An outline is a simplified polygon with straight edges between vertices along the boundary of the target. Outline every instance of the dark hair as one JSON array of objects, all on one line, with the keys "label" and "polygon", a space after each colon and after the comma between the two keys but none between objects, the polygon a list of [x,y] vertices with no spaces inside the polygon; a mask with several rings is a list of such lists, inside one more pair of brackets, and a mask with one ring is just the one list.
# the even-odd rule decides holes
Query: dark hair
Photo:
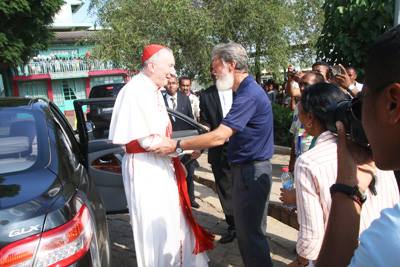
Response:
[{"label": "dark hair", "polygon": [[317,83],[306,88],[303,92],[301,96],[301,104],[304,111],[308,113],[312,113],[320,122],[326,125],[326,114],[328,109],[331,105],[348,99],[345,93],[339,88],[333,84],[323,82],[321,83]]},{"label": "dark hair", "polygon": [[274,85],[275,83],[273,79],[268,79],[265,83],[265,85]]},{"label": "dark hair", "polygon": [[383,90],[387,86],[392,83],[400,81],[400,24],[399,26],[394,27],[379,37],[370,48],[369,51],[365,68],[365,84],[373,91],[378,92]]},{"label": "dark hair", "polygon": [[355,67],[351,66],[348,66],[344,68],[347,70],[352,70],[357,73],[357,71]]},{"label": "dark hair", "polygon": [[327,66],[325,67],[330,68],[330,65],[327,63],[323,61],[319,61],[315,62],[312,66],[313,69],[315,66],[319,66],[319,65],[323,66]]},{"label": "dark hair", "polygon": [[181,76],[179,79],[179,84],[181,84],[181,81],[184,80],[190,80],[188,81],[192,82],[191,78],[187,76]]},{"label": "dark hair", "polygon": [[316,83],[321,83],[325,82],[325,80],[322,74],[316,71],[309,71],[305,72],[305,73],[303,77],[310,75],[314,75],[316,80]]}]

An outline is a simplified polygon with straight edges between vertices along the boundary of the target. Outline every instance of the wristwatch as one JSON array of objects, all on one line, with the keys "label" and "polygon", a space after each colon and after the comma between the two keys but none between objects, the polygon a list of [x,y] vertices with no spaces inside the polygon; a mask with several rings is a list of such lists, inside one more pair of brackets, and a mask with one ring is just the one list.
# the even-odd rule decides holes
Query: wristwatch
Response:
[{"label": "wristwatch", "polygon": [[182,140],[178,140],[176,144],[175,152],[178,154],[180,154],[184,151],[183,150],[180,146],[180,141]]},{"label": "wristwatch", "polygon": [[357,185],[354,186],[354,187],[347,185],[338,183],[334,183],[330,188],[330,192],[332,196],[333,193],[340,192],[349,196],[350,198],[361,206],[366,201],[367,197],[365,193],[361,192],[361,191]]}]

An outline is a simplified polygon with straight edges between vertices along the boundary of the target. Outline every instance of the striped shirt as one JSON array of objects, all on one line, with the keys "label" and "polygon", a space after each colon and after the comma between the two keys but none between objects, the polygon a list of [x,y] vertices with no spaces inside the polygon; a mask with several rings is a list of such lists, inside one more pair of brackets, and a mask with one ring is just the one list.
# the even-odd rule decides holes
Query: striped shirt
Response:
[{"label": "striped shirt", "polygon": [[[295,176],[298,220],[300,226],[298,235],[297,248],[297,253],[304,258],[311,260],[316,260],[320,250],[328,220],[331,205],[330,186],[336,182],[337,172],[337,137],[327,130],[317,138],[315,147],[301,155],[297,160],[295,166]],[[367,199],[363,206],[361,213],[360,232],[368,228],[372,221],[380,216],[380,211],[385,208],[392,207],[399,202],[399,192],[393,172],[377,170],[376,190],[378,194],[374,197],[368,189],[367,192]]]}]

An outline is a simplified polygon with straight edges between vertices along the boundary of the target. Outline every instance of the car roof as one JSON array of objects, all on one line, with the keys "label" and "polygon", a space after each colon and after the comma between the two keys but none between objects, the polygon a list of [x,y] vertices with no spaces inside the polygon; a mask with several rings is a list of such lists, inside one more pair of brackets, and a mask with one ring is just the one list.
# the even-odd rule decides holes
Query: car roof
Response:
[{"label": "car roof", "polygon": [[113,87],[118,86],[116,87],[125,85],[125,83],[108,83],[110,84],[105,84],[97,85],[92,87],[92,90],[95,89],[106,87],[113,86]]},{"label": "car roof", "polygon": [[45,98],[25,97],[0,97],[0,107],[18,107],[23,108],[21,107],[30,108],[34,108],[38,103],[41,107],[43,104],[48,107],[48,100],[44,99]]}]

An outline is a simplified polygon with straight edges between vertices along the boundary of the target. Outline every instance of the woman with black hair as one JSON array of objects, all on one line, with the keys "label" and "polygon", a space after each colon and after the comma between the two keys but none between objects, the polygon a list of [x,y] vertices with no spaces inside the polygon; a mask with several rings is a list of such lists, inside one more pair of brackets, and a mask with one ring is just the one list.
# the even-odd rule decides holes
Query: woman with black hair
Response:
[{"label": "woman with black hair", "polygon": [[[317,259],[322,243],[329,215],[331,204],[330,186],[336,182],[337,170],[337,139],[336,135],[327,130],[327,109],[341,101],[346,101],[347,97],[342,90],[332,84],[326,83],[318,83],[307,88],[303,91],[299,105],[299,118],[307,132],[314,137],[311,145],[311,149],[304,153],[297,159],[294,172],[296,187],[296,194],[299,229],[297,247],[298,259],[288,266],[300,266],[313,265],[312,261]],[[399,193],[393,172],[376,170],[377,181],[376,186],[377,195],[373,195],[370,191],[366,191],[367,197],[361,213],[360,233],[369,226],[374,219],[378,218],[381,210],[388,207],[393,207],[395,203],[399,202]]]}]

